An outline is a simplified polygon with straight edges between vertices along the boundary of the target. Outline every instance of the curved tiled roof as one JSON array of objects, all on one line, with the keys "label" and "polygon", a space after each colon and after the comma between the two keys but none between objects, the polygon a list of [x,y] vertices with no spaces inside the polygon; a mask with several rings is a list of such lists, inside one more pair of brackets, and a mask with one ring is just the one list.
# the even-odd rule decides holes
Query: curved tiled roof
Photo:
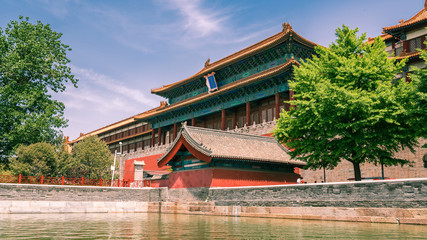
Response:
[{"label": "curved tiled roof", "polygon": [[69,142],[68,143],[68,144],[72,144],[80,141],[87,137],[100,134],[127,125],[135,122],[135,116],[137,116],[143,114],[148,114],[157,110],[165,108],[167,104],[165,101],[161,101],[163,102],[160,102],[160,106],[146,111],[142,113],[132,116],[117,122],[92,131],[88,133],[84,134],[83,133],[76,139]]},{"label": "curved tiled roof", "polygon": [[317,44],[306,39],[301,36],[295,32],[292,28],[289,23],[284,23],[282,31],[270,37],[239,51],[219,60],[212,63],[206,62],[205,67],[197,73],[190,77],[180,81],[166,85],[156,89],[152,89],[151,92],[155,94],[164,92],[172,89],[199,78],[206,74],[232,64],[241,60],[244,58],[254,55],[266,49],[277,45],[285,41],[291,37],[293,39],[306,46],[314,48]]},{"label": "curved tiled roof", "polygon": [[406,58],[412,58],[416,57],[420,55],[420,52],[419,51],[415,51],[415,52],[410,53],[402,55],[403,56],[397,56],[396,59],[400,60]]},{"label": "curved tiled roof", "polygon": [[184,123],[175,141],[173,142],[164,155],[158,159],[158,165],[164,165],[172,159],[174,154],[170,154],[178,142],[183,141],[191,145],[193,149],[209,158],[230,159],[248,161],[268,162],[275,163],[288,164],[300,167],[305,166],[307,163],[296,160],[292,160],[288,152],[290,151],[282,145],[278,143],[276,139],[269,137],[260,136],[210,129],[197,127],[187,126]]},{"label": "curved tiled roof", "polygon": [[426,10],[427,0],[425,6],[425,7],[411,18],[405,21],[401,20],[399,23],[399,24],[387,27],[383,27],[383,32],[385,33],[389,31],[395,30],[401,28],[410,26],[416,24],[425,20],[427,20],[427,8]]},{"label": "curved tiled roof", "polygon": [[[388,34],[383,34],[379,36],[381,39],[385,41],[393,37],[392,35]],[[373,44],[375,40],[375,38],[373,38],[369,37],[368,40],[367,42],[366,40],[366,43],[371,44]]]},{"label": "curved tiled roof", "polygon": [[299,64],[295,59],[291,58],[286,61],[286,62],[282,64],[263,71],[252,75],[221,87],[220,89],[214,92],[210,93],[206,92],[179,102],[172,104],[161,109],[158,109],[155,111],[148,112],[133,116],[136,119],[142,119],[153,116],[182,107],[183,107],[198,101],[214,97],[226,92],[230,91],[234,89],[251,83],[269,77],[282,73],[288,70],[291,66],[295,64]]}]

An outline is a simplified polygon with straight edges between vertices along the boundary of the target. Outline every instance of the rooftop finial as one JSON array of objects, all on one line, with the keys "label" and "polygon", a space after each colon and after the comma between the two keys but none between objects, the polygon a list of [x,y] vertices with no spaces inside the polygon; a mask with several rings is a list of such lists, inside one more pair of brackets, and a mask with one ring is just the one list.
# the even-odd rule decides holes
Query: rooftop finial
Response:
[{"label": "rooftop finial", "polygon": [[160,107],[163,108],[167,106],[167,101],[160,101]]},{"label": "rooftop finial", "polygon": [[208,58],[205,63],[204,65],[206,69],[207,68],[208,68],[210,64],[210,58]]},{"label": "rooftop finial", "polygon": [[281,31],[285,31],[284,32],[288,30],[292,30],[292,27],[289,22],[285,22],[282,24],[283,30]]}]

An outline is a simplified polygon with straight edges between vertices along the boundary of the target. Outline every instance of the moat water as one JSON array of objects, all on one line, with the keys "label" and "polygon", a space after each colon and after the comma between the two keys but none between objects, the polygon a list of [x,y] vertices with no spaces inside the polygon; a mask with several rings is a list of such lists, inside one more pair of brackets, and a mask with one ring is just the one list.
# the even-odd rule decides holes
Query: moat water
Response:
[{"label": "moat water", "polygon": [[172,214],[143,213],[137,214],[18,214],[0,215],[0,239],[376,239],[427,239],[427,227],[420,225],[409,225],[365,223],[301,220],[262,218],[232,217]]}]

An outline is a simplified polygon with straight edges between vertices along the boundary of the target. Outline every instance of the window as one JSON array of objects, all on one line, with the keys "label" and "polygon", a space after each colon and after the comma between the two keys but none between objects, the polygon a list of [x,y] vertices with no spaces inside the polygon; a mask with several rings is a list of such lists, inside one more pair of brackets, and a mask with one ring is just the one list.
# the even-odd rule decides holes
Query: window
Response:
[{"label": "window", "polygon": [[273,117],[274,113],[273,115],[273,109],[271,108],[270,107],[267,111],[267,122],[268,122],[272,121],[274,116]]},{"label": "window", "polygon": [[403,43],[401,42],[399,42],[395,44],[395,56],[401,56],[403,49]]},{"label": "window", "polygon": [[229,129],[233,129],[233,119],[232,118],[228,118],[226,122],[226,127]]},{"label": "window", "polygon": [[251,120],[250,124],[253,124],[255,121],[255,124],[258,124],[259,122],[259,117],[258,112],[254,112],[252,113],[251,114]]},{"label": "window", "polygon": [[246,116],[239,116],[238,119],[238,128],[239,128],[243,127],[246,123]]},{"label": "window", "polygon": [[414,52],[418,50],[416,49],[421,49],[422,47],[422,37],[416,37],[418,38],[410,39],[409,42],[409,52]]}]

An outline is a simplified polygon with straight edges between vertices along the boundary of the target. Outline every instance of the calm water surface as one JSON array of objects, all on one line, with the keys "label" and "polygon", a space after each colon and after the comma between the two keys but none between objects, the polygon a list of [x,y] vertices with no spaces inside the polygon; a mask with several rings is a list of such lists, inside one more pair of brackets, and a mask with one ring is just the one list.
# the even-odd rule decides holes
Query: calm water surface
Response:
[{"label": "calm water surface", "polygon": [[217,216],[187,215],[143,213],[139,214],[24,214],[0,215],[0,239],[427,239],[427,227],[419,225],[408,225],[361,223],[324,221],[254,218],[225,217]]}]

